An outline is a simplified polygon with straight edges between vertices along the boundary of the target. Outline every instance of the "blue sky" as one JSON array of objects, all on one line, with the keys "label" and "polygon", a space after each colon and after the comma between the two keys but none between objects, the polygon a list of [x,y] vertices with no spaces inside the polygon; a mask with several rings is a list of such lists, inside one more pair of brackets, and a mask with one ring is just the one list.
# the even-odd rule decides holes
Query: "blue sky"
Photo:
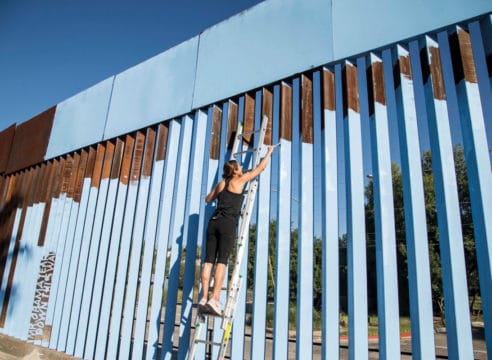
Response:
[{"label": "blue sky", "polygon": [[115,74],[119,73],[198,34],[207,28],[263,1],[259,0],[212,0],[208,1],[190,0],[171,1],[159,0],[132,1],[128,0],[87,0],[83,1],[67,0],[0,0],[0,131],[15,123],[20,124],[56,104]]}]

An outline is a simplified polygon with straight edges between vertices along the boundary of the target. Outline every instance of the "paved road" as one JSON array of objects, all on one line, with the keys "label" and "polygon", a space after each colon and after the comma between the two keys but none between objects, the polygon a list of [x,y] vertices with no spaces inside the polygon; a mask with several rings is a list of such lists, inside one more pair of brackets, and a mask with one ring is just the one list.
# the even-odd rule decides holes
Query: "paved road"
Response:
[{"label": "paved road", "polygon": [[[4,335],[0,334],[0,360],[13,360],[17,359],[28,360],[75,360],[71,356],[41,347]],[[481,360],[487,360],[487,352],[484,339],[483,328],[474,328],[474,359]],[[447,359],[447,342],[445,333],[435,333],[436,355],[438,359]],[[412,359],[411,352],[411,339],[407,338],[401,340],[401,359]],[[369,359],[379,359],[378,346],[378,341],[369,341]],[[346,341],[342,341],[340,349],[340,359],[348,359],[348,350]],[[267,340],[265,358],[272,359],[272,340]],[[292,341],[289,345],[289,360],[296,358],[295,342]],[[321,359],[321,346],[316,344],[313,348],[313,359]],[[249,351],[250,345],[248,337],[245,344],[245,358],[249,360]]]}]

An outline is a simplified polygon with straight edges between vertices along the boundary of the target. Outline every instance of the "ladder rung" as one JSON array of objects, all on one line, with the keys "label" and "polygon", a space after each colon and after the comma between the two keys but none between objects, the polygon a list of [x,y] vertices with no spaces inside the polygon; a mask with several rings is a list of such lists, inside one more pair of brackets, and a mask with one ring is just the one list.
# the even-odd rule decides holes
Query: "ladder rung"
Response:
[{"label": "ladder rung", "polygon": [[238,138],[248,135],[254,134],[256,133],[260,133],[262,129],[260,127],[259,129],[245,132],[243,132],[237,135]]},{"label": "ladder rung", "polygon": [[234,153],[233,156],[238,156],[236,155],[242,154],[256,152],[258,148],[254,148],[252,149],[245,150],[243,151],[239,151]]},{"label": "ladder rung", "polygon": [[196,339],[195,342],[198,343],[203,343],[209,345],[221,346],[223,344],[219,342],[210,341],[206,340]]}]

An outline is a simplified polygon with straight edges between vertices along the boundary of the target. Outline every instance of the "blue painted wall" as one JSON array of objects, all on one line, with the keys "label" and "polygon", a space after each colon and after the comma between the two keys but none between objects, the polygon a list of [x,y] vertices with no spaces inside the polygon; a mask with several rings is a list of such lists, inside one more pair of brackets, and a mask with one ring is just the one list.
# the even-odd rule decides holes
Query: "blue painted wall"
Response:
[{"label": "blue painted wall", "polygon": [[104,115],[109,79],[59,104],[46,159],[100,141],[101,125],[105,122],[103,139],[109,139],[152,124],[178,116],[220,100],[303,71],[348,57],[491,11],[492,3],[488,0],[438,0],[423,2],[381,0],[368,2],[360,0],[305,0],[301,2],[293,0],[267,0],[206,30],[201,34],[119,74],[115,78],[106,119]]}]

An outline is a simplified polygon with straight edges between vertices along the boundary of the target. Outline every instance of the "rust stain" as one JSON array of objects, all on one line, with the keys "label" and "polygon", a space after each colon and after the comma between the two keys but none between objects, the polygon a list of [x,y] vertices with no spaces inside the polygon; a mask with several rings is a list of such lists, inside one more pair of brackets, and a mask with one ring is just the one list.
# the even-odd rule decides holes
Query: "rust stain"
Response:
[{"label": "rust stain", "polygon": [[332,111],[336,110],[335,87],[335,74],[331,71],[327,69],[323,69],[323,87],[322,85],[323,93],[323,105],[324,109]]},{"label": "rust stain", "polygon": [[292,87],[282,82],[281,91],[281,101],[280,107],[281,105],[280,118],[280,138],[284,139],[288,141],[292,141]]},{"label": "rust stain", "polygon": [[142,167],[142,162],[144,154],[145,140],[145,135],[142,131],[138,131],[136,135],[134,157],[132,165],[131,176],[131,183],[137,183],[140,178],[140,175]]},{"label": "rust stain", "polygon": [[76,152],[73,157],[74,161],[73,162],[72,171],[70,175],[70,178],[68,188],[68,197],[73,199],[74,197],[77,180],[78,169],[80,164],[80,157],[81,157],[79,152]]},{"label": "rust stain", "polygon": [[57,159],[53,159],[53,165],[54,169],[53,182],[51,189],[51,198],[58,198],[59,196],[61,185],[61,179],[63,171],[64,161],[62,158],[55,158]]},{"label": "rust stain", "polygon": [[84,176],[84,178],[92,178],[92,175],[94,171],[96,159],[96,151],[94,147],[92,146],[89,147],[88,156],[86,170]]},{"label": "rust stain", "polygon": [[212,129],[210,149],[210,158],[213,159],[218,160],[219,158],[221,130],[221,120],[222,110],[217,107],[214,104],[212,114]]},{"label": "rust stain", "polygon": [[227,149],[232,149],[237,131],[238,108],[237,104],[229,99],[228,105],[229,103],[228,110],[228,114],[227,137]]},{"label": "rust stain", "polygon": [[70,179],[72,174],[73,168],[74,159],[71,155],[67,155],[65,159],[64,169],[62,177],[61,190],[60,190],[62,194],[64,193],[68,193]]},{"label": "rust stain", "polygon": [[360,113],[359,102],[358,87],[357,72],[357,68],[353,65],[347,62],[342,72],[343,84],[343,89],[344,117],[348,116],[348,110],[350,109],[357,113]]},{"label": "rust stain", "polygon": [[429,64],[430,72],[432,76],[431,77],[434,98],[440,100],[445,100],[446,98],[443,76],[442,75],[442,68],[440,56],[440,52],[439,48],[435,47],[429,47],[428,52],[429,50],[429,58],[430,56]]},{"label": "rust stain", "polygon": [[156,139],[156,132],[153,127],[149,127],[147,130],[145,153],[143,164],[142,176],[147,177],[151,176],[153,163],[153,156],[155,147]]},{"label": "rust stain", "polygon": [[267,129],[265,134],[265,138],[264,143],[268,145],[272,145],[272,135],[273,113],[273,96],[272,91],[266,88],[262,88],[262,116],[267,114],[269,121],[268,119]]},{"label": "rust stain", "polygon": [[15,133],[16,126],[15,124],[0,132],[0,174],[5,172],[7,168],[12,145]]},{"label": "rust stain", "polygon": [[382,105],[386,105],[385,93],[384,80],[383,63],[379,61],[375,61],[368,67],[367,72],[367,79],[369,114],[371,117],[374,113],[375,109],[375,103],[378,103]]},{"label": "rust stain", "polygon": [[38,246],[44,246],[46,235],[47,227],[52,203],[51,192],[52,194],[53,181],[55,170],[54,161],[49,161],[47,167],[48,165],[48,180],[46,185],[45,194],[45,198],[46,206],[45,206],[41,225],[40,234],[38,241]]},{"label": "rust stain", "polygon": [[109,142],[104,143],[106,144],[102,143],[98,145],[97,150],[95,161],[94,170],[92,176],[91,186],[94,187],[99,188],[102,174],[102,169],[103,167],[106,150],[106,146]]},{"label": "rust stain", "polygon": [[376,62],[371,65],[372,73],[373,77],[372,78],[373,83],[374,99],[378,104],[386,105],[385,91],[384,82],[384,77],[383,62]]},{"label": "rust stain", "polygon": [[457,32],[459,45],[463,67],[464,76],[466,81],[472,83],[478,83],[475,66],[475,63],[472,50],[470,37],[469,33],[462,29],[458,27]]},{"label": "rust stain", "polygon": [[160,161],[165,160],[166,156],[167,146],[169,127],[169,122],[165,122],[167,123],[161,124],[158,127],[158,147],[156,157],[156,161]]},{"label": "rust stain", "polygon": [[400,56],[398,60],[399,69],[398,69],[400,74],[404,77],[410,80],[412,80],[412,73],[411,68],[410,57],[411,56],[408,55],[404,56]]},{"label": "rust stain", "polygon": [[[111,166],[110,176],[109,174],[110,179],[118,179],[120,174],[125,147],[125,142],[121,138],[117,138],[116,141],[115,149],[113,159]],[[126,138],[127,140],[131,136],[127,134]]]},{"label": "rust stain", "polygon": [[83,187],[84,177],[87,165],[89,155],[87,150],[83,149],[80,151],[80,155],[79,168],[78,166],[76,177],[74,190],[73,194],[73,198],[75,202],[80,203],[82,190]]},{"label": "rust stain", "polygon": [[111,140],[107,142],[106,146],[106,150],[103,163],[101,175],[101,180],[107,179],[110,178],[111,168],[112,163],[115,151],[115,144],[114,140]]},{"label": "rust stain", "polygon": [[[244,96],[244,115],[243,132],[250,132],[254,131],[254,127],[255,105],[255,98],[247,92]],[[243,137],[243,146],[253,146],[254,142],[254,134],[250,134]]]},{"label": "rust stain", "polygon": [[[132,163],[132,159],[135,145],[135,137],[132,135],[127,135],[124,142],[122,140],[121,151],[118,157],[115,152],[115,159],[113,162],[113,170],[114,172],[111,177],[113,179],[119,178],[124,185],[128,185],[130,173],[130,168]],[[115,170],[115,166],[118,168]]]},{"label": "rust stain", "polygon": [[56,107],[53,107],[28,121],[16,127],[11,149],[7,168],[6,172],[10,173],[44,161],[44,157],[46,153],[54,117]]},{"label": "rust stain", "polygon": [[301,127],[302,142],[311,144],[314,142],[313,123],[313,100],[312,79],[306,75],[302,75],[301,80],[301,87],[302,85],[301,94]]}]

